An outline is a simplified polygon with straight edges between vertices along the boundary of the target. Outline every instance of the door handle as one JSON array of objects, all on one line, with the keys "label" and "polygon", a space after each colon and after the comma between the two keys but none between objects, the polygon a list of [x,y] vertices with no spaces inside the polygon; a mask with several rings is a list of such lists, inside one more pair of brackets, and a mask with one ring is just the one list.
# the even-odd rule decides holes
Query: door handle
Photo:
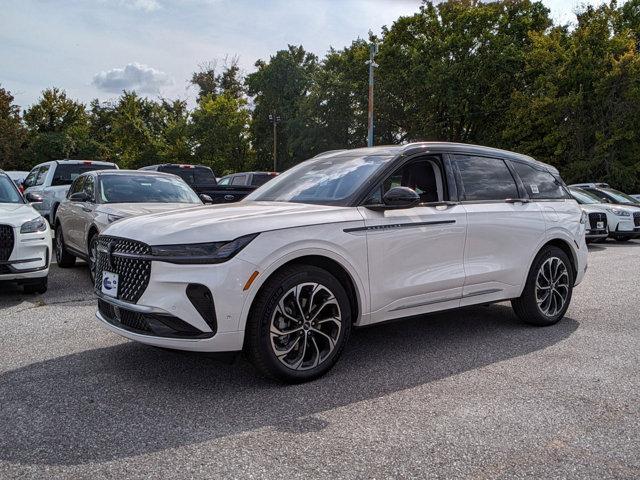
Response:
[{"label": "door handle", "polygon": [[517,203],[521,203],[525,204],[526,203],[530,203],[530,201],[529,199],[519,198],[507,198],[509,199],[505,199],[505,203],[509,203],[513,204]]}]

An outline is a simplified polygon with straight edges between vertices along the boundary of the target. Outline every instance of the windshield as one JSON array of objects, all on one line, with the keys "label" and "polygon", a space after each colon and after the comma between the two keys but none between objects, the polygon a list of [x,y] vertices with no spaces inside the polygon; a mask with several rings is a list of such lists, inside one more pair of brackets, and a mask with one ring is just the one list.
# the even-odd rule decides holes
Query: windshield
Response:
[{"label": "windshield", "polygon": [[602,191],[606,193],[610,197],[620,204],[630,204],[635,205],[640,204],[640,201],[622,192],[612,189],[607,188],[603,188]]},{"label": "windshield", "polygon": [[0,203],[20,204],[24,203],[24,202],[13,181],[9,177],[5,175],[0,175]]},{"label": "windshield", "polygon": [[201,200],[185,182],[177,177],[154,175],[143,175],[100,175],[100,203],[187,203],[202,204]]},{"label": "windshield", "polygon": [[598,197],[586,191],[579,189],[574,188],[570,188],[570,193],[578,203],[583,204],[596,204],[603,203]]},{"label": "windshield", "polygon": [[246,200],[292,202],[334,205],[342,205],[351,196],[373,175],[394,156],[382,155],[356,156],[345,154],[324,158],[312,159],[304,162],[292,168],[268,182],[248,196]]}]

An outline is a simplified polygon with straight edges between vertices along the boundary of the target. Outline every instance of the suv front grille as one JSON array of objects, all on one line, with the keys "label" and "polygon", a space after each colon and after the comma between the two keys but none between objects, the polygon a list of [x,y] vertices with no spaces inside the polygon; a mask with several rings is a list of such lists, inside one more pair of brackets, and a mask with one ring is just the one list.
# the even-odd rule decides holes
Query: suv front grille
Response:
[{"label": "suv front grille", "polygon": [[140,298],[148,286],[151,270],[151,261],[134,258],[124,258],[113,254],[124,253],[136,255],[151,255],[151,249],[147,244],[140,242],[117,237],[98,236],[98,250],[96,264],[95,289],[100,293],[104,270],[118,275],[118,298],[130,302],[136,303]]},{"label": "suv front grille", "polygon": [[0,225],[0,261],[5,261],[9,260],[13,250],[14,246],[14,235],[13,228],[9,225]]},{"label": "suv front grille", "polygon": [[606,229],[607,227],[607,218],[605,213],[589,213],[589,217],[590,227],[591,230],[597,230],[598,228],[598,222],[602,222],[604,226],[600,229]]},{"label": "suv front grille", "polygon": [[640,227],[640,212],[634,212],[634,224],[636,227]]}]

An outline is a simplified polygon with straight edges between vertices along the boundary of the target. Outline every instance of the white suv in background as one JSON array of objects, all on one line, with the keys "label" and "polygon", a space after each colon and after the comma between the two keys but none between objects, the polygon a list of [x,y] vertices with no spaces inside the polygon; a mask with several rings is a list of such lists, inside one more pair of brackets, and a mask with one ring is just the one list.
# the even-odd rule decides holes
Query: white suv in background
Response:
[{"label": "white suv in background", "polygon": [[307,381],[327,372],[338,359],[353,327],[465,306],[510,300],[520,319],[535,325],[553,325],[565,315],[575,286],[581,282],[587,268],[586,217],[566,189],[556,169],[525,156],[485,147],[444,143],[419,143],[407,145],[349,150],[317,156],[294,167],[259,188],[240,203],[207,206],[124,219],[109,226],[98,238],[96,272],[97,316],[108,329],[136,341],[167,348],[215,352],[245,350],[255,366],[266,375],[287,382]]},{"label": "white suv in background", "polygon": [[42,202],[35,204],[35,208],[48,220],[51,225],[55,225],[55,215],[60,202],[64,200],[69,187],[80,174],[90,171],[108,169],[118,169],[117,165],[108,162],[77,160],[55,160],[36,165],[29,173],[22,185],[24,193],[37,194],[42,198]]},{"label": "white suv in background", "polygon": [[603,222],[608,231],[608,236],[618,241],[627,241],[640,235],[640,208],[633,205],[625,205],[606,202],[596,194],[585,189],[573,186],[568,187],[571,194],[586,212],[588,213],[590,222],[586,235],[587,240],[597,240],[602,239],[601,235],[602,229],[598,225]]},{"label": "white suv in background", "polygon": [[25,293],[44,293],[47,289],[47,281],[52,244],[50,227],[46,221],[27,201],[38,202],[42,199],[32,194],[26,194],[27,200],[20,193],[10,177],[0,170],[0,281],[12,281],[22,285]]}]

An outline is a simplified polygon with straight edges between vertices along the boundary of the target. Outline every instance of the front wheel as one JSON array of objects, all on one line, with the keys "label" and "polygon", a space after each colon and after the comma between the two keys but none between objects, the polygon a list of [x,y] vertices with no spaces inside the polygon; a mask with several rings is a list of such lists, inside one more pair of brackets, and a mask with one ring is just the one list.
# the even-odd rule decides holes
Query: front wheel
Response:
[{"label": "front wheel", "polygon": [[512,300],[512,307],[519,318],[527,323],[538,326],[546,326],[555,324],[564,316],[571,300],[574,281],[574,276],[570,260],[564,251],[557,247],[547,246],[537,255],[530,270],[525,287],[522,294],[519,298]]},{"label": "front wheel", "polygon": [[89,243],[89,247],[88,252],[89,250],[88,260],[90,277],[92,284],[95,284],[96,271],[97,259],[97,233],[91,236]]},{"label": "front wheel", "polygon": [[348,297],[341,283],[327,271],[311,265],[295,265],[283,269],[267,281],[255,301],[246,329],[245,351],[255,367],[267,376],[286,383],[299,383],[315,379],[324,374],[336,363],[348,339],[351,328],[351,310]]}]

